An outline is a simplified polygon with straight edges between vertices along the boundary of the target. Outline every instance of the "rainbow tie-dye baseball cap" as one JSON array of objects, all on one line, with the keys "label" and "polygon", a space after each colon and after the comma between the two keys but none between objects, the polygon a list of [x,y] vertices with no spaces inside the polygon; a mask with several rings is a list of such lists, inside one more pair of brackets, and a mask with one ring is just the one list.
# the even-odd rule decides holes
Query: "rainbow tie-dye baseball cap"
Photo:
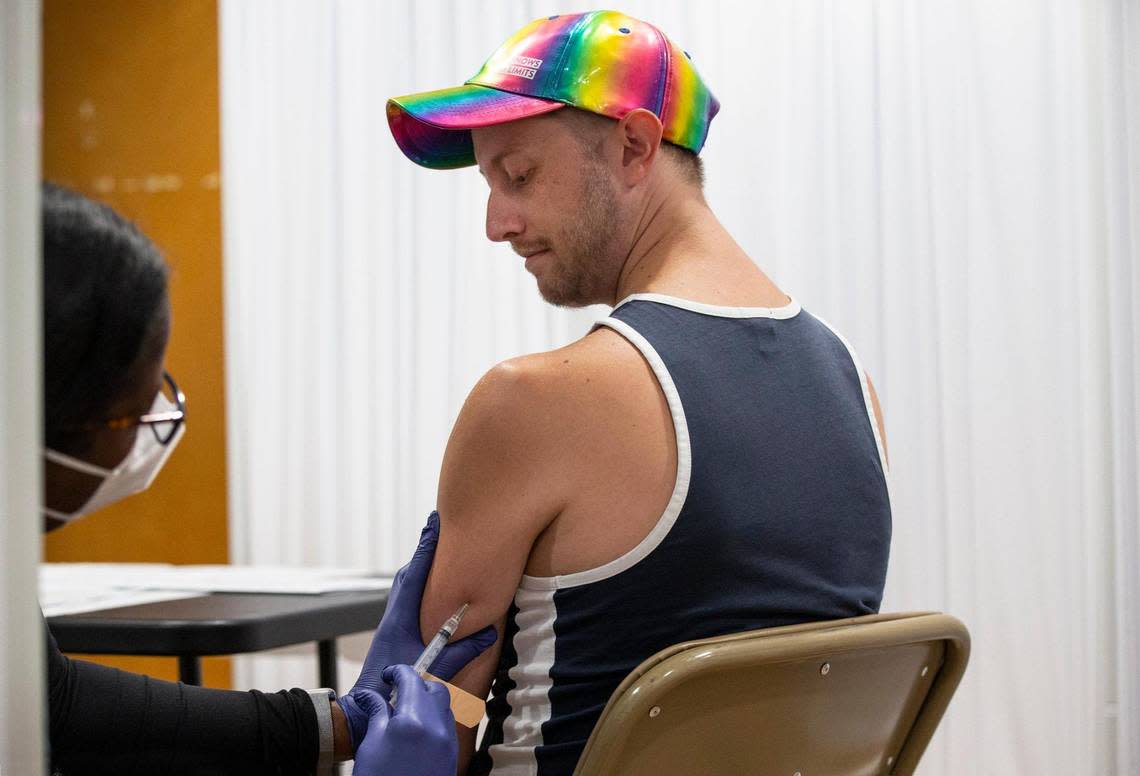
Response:
[{"label": "rainbow tie-dye baseball cap", "polygon": [[663,122],[663,139],[697,153],[703,148],[711,121],[720,107],[687,54],[654,26],[616,11],[598,11],[545,17],[531,22],[512,36],[485,63],[479,73],[462,86],[392,98],[387,103],[388,124],[399,147],[412,161],[432,169],[453,169],[476,164],[470,130],[547,113],[568,105],[617,119],[640,107],[652,111]]}]

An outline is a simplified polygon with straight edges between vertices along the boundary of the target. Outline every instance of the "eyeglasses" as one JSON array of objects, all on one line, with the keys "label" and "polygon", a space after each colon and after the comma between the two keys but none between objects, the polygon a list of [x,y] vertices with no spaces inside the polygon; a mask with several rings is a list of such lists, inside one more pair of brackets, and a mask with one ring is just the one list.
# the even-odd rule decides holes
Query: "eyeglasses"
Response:
[{"label": "eyeglasses", "polygon": [[170,374],[164,370],[163,375],[163,384],[161,391],[168,403],[173,409],[161,412],[146,414],[137,418],[133,425],[148,425],[159,442],[164,445],[169,443],[185,420],[186,416],[186,398]]},{"label": "eyeglasses", "polygon": [[164,371],[161,392],[173,409],[165,411],[145,414],[141,416],[130,416],[95,422],[78,426],[69,430],[82,431],[90,431],[104,428],[123,429],[144,425],[149,426],[159,443],[166,445],[171,441],[186,418],[186,397],[169,373]]}]

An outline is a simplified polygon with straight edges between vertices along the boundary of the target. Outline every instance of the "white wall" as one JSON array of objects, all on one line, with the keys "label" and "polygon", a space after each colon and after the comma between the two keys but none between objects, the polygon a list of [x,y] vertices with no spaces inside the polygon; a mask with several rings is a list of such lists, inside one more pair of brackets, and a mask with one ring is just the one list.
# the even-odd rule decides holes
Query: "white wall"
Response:
[{"label": "white wall", "polygon": [[43,772],[43,655],[42,626],[37,605],[36,570],[40,555],[40,407],[42,363],[40,358],[39,161],[40,4],[38,0],[6,1],[0,7],[0,128],[0,333],[0,775],[35,776]]}]

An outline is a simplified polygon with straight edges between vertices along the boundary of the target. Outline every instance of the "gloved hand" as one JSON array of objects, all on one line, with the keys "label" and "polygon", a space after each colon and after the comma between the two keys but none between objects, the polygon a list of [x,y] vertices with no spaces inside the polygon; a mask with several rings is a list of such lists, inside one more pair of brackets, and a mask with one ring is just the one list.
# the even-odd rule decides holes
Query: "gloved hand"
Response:
[{"label": "gloved hand", "polygon": [[457,768],[458,742],[447,689],[439,683],[421,679],[408,665],[396,665],[383,670],[382,678],[385,682],[394,684],[398,692],[398,704],[393,710],[379,693],[366,689],[355,689],[351,694],[359,709],[368,715],[366,733],[357,749],[353,771],[354,776],[454,776]]},{"label": "gloved hand", "polygon": [[[432,511],[411,561],[396,574],[389,596],[386,610],[377,630],[356,683],[350,692],[338,700],[347,720],[354,752],[359,745],[369,724],[369,717],[354,700],[355,690],[364,689],[379,693],[385,701],[390,697],[392,687],[382,678],[382,670],[391,665],[414,663],[426,646],[421,638],[419,618],[421,600],[439,538],[439,514]],[[496,641],[498,635],[492,625],[446,646],[429,669],[437,677],[446,681]]]}]

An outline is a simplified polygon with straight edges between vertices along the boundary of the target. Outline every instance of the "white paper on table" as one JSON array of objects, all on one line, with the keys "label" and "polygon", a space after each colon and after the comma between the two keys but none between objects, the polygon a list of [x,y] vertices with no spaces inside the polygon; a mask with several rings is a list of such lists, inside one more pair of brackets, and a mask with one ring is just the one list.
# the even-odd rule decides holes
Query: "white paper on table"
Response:
[{"label": "white paper on table", "polygon": [[130,590],[106,588],[90,588],[86,589],[66,588],[44,591],[41,586],[40,605],[45,617],[51,617],[111,609],[144,604],[201,597],[206,594],[193,592]]},{"label": "white paper on table", "polygon": [[317,594],[331,592],[376,590],[388,590],[393,579],[389,576],[368,576],[369,572],[328,568],[308,568],[273,566],[255,566],[199,565],[175,567],[164,579],[170,587],[185,590],[195,590],[207,592],[232,592],[300,594]]},{"label": "white paper on table", "polygon": [[171,564],[153,563],[41,563],[39,569],[39,577],[41,596],[46,589],[70,588],[133,589],[148,589],[154,587],[154,583],[175,567]]},{"label": "white paper on table", "polygon": [[110,589],[154,591],[313,594],[350,591],[385,590],[391,587],[392,577],[361,569],[265,566],[136,564],[50,563],[40,565],[41,594],[63,589]]}]

